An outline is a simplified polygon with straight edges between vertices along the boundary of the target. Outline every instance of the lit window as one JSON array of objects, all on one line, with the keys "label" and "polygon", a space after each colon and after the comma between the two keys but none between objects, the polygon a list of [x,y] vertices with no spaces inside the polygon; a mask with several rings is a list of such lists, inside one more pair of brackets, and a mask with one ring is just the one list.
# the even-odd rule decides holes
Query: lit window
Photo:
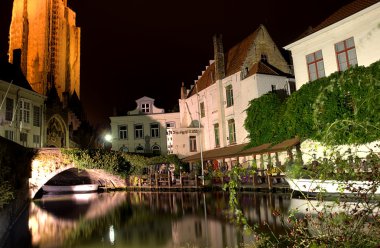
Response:
[{"label": "lit window", "polygon": [[200,113],[202,118],[205,117],[205,107],[204,102],[201,102],[200,105]]},{"label": "lit window", "polygon": [[196,136],[191,136],[189,137],[190,147],[190,152],[196,152],[197,150],[196,140]]},{"label": "lit window", "polygon": [[40,127],[41,123],[41,116],[40,118],[41,114],[40,107],[36,106],[33,106],[33,126],[38,127]]},{"label": "lit window", "polygon": [[119,126],[118,129],[119,135],[119,139],[128,139],[128,130],[126,125],[122,125],[124,126]]},{"label": "lit window", "polygon": [[150,104],[142,104],[141,107],[142,112],[145,113],[150,113]]},{"label": "lit window", "polygon": [[10,98],[6,98],[6,108],[5,119],[8,121],[12,121],[13,117],[14,100]]},{"label": "lit window", "polygon": [[344,71],[349,68],[358,64],[357,59],[355,45],[353,37],[335,44],[335,48],[338,66],[338,70],[340,71]]},{"label": "lit window", "polygon": [[214,129],[215,143],[215,147],[219,147],[220,146],[220,142],[219,129],[219,124],[217,123],[218,124],[214,124]]},{"label": "lit window", "polygon": [[232,120],[228,120],[228,124],[229,136],[229,144],[235,144],[236,142],[236,136],[235,127],[235,123],[234,119],[230,119]]},{"label": "lit window", "polygon": [[267,62],[268,58],[266,54],[261,54],[261,61]]},{"label": "lit window", "polygon": [[25,100],[20,100],[20,121],[25,123],[29,123],[30,121],[30,102],[24,101]]},{"label": "lit window", "polygon": [[232,85],[228,85],[226,88],[226,93],[227,107],[233,106],[234,105],[233,96],[233,92]]},{"label": "lit window", "polygon": [[159,124],[155,123],[156,124],[152,124],[150,125],[151,135],[152,138],[156,138],[160,137],[159,132]]},{"label": "lit window", "polygon": [[144,137],[143,126],[142,124],[139,124],[134,126],[135,130],[135,139],[142,139]]},{"label": "lit window", "polygon": [[319,51],[312,53],[306,56],[307,65],[308,67],[309,81],[312,81],[325,76],[325,72],[323,59],[322,52],[320,49]]}]

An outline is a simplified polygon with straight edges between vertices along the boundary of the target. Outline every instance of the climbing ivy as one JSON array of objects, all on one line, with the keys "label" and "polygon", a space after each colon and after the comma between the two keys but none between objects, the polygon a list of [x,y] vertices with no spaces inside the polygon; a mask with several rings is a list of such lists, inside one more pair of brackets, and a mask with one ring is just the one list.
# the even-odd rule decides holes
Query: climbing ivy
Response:
[{"label": "climbing ivy", "polygon": [[267,143],[278,143],[284,140],[297,136],[302,140],[307,139],[312,139],[333,145],[348,144],[362,144],[380,139],[380,85],[380,61],[366,67],[360,66],[351,68],[344,72],[337,72],[325,77],[303,85],[300,89],[289,96],[286,100],[282,101],[272,93],[267,94],[251,101],[247,110],[247,118],[245,122],[245,127],[249,134],[250,146],[255,146]]},{"label": "climbing ivy", "polygon": [[62,153],[64,154],[80,168],[95,169],[103,169],[111,173],[124,177],[131,175],[141,175],[144,169],[151,165],[164,163],[167,164],[171,163],[176,165],[177,169],[182,165],[181,160],[175,155],[168,155],[154,156],[151,154],[136,154],[117,151],[111,151],[99,149],[62,149]]},{"label": "climbing ivy", "polygon": [[281,126],[280,122],[283,114],[284,99],[281,95],[274,92],[270,92],[258,98],[251,100],[249,108],[246,111],[248,116],[245,120],[244,127],[249,130],[250,146],[256,146],[267,143],[271,143],[275,140],[279,139],[281,135],[279,132]]}]

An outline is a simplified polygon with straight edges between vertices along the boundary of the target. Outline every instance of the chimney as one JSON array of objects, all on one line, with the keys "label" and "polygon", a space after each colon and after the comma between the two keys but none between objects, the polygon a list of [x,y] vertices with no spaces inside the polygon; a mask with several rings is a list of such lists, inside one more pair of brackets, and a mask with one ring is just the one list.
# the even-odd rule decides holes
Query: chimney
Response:
[{"label": "chimney", "polygon": [[181,97],[182,101],[184,99],[186,99],[187,93],[185,85],[184,87],[184,82],[182,82],[181,91]]},{"label": "chimney", "polygon": [[217,34],[213,36],[214,54],[215,64],[215,68],[216,80],[219,80],[224,78],[225,76],[225,69],[224,52],[223,50],[222,35],[217,35]]},{"label": "chimney", "polygon": [[14,49],[13,52],[13,65],[18,66],[16,67],[21,68],[21,53],[22,53],[21,49]]}]

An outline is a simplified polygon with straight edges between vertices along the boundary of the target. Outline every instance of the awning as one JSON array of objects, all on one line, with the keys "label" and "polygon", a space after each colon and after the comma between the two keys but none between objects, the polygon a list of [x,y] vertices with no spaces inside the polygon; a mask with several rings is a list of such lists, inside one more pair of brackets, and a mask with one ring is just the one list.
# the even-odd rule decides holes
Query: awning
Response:
[{"label": "awning", "polygon": [[[208,160],[229,158],[247,156],[266,153],[271,153],[275,152],[284,151],[291,147],[296,145],[301,142],[298,137],[296,137],[282,142],[273,146],[269,143],[254,147],[246,149],[248,143],[237,145],[229,146],[221,148],[206,151],[202,152],[203,160]],[[187,157],[183,159],[184,162],[201,161],[201,155],[202,154],[198,153]]]},{"label": "awning", "polygon": [[[202,152],[203,160],[221,159],[225,158],[236,157],[235,155],[244,149],[248,144],[246,143],[244,144],[236,145],[219,148]],[[201,155],[202,154],[199,153],[192,155],[185,158],[182,160],[185,162],[197,161],[201,160]]]}]

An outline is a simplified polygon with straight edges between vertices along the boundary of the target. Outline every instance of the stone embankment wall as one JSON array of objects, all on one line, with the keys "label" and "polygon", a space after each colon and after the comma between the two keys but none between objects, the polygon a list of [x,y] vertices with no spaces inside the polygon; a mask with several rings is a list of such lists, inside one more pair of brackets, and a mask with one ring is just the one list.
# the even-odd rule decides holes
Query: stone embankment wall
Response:
[{"label": "stone embankment wall", "polygon": [[29,184],[28,180],[30,176],[31,168],[31,162],[34,155],[34,149],[26,148],[4,138],[0,136],[0,170],[10,172],[6,174],[7,178],[1,178],[0,184],[4,184],[4,179],[12,184],[14,200],[0,208],[0,247],[2,247],[5,240],[9,233],[9,230],[27,205],[29,201]]}]

